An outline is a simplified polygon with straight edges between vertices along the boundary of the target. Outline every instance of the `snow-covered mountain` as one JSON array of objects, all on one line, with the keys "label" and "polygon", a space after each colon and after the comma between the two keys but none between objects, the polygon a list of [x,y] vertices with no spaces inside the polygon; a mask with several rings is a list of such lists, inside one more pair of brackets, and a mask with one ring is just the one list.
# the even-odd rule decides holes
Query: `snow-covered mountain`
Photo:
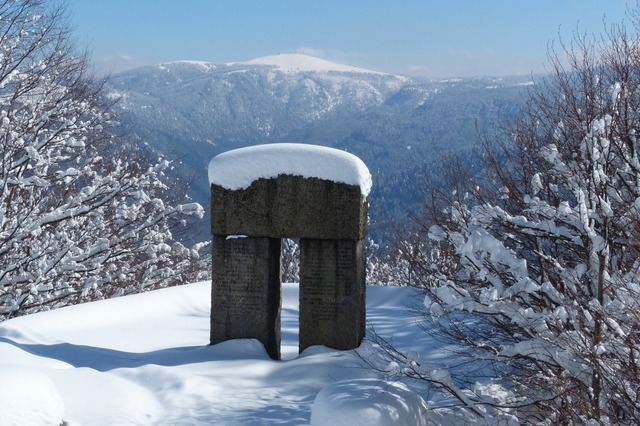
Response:
[{"label": "snow-covered mountain", "polygon": [[412,185],[408,185],[415,171],[427,167],[439,149],[458,149],[466,147],[476,138],[476,124],[488,123],[511,113],[518,107],[523,86],[528,78],[429,81],[382,73],[334,63],[300,54],[284,54],[264,57],[245,62],[218,64],[196,61],[181,61],[139,68],[114,75],[109,84],[110,93],[120,98],[121,120],[130,132],[137,135],[162,154],[182,161],[182,175],[195,178],[194,197],[204,205],[209,205],[209,188],[206,176],[206,165],[213,156],[230,149],[262,143],[283,142],[312,143],[347,150],[362,158],[373,173],[374,187],[371,198],[373,220],[380,218],[405,206],[412,196]]},{"label": "snow-covered mountain", "polygon": [[271,55],[254,59],[240,64],[253,65],[268,65],[273,66],[275,70],[287,73],[312,72],[345,72],[371,74],[385,74],[378,72],[352,66],[340,64],[303,54],[279,54],[277,55]]}]

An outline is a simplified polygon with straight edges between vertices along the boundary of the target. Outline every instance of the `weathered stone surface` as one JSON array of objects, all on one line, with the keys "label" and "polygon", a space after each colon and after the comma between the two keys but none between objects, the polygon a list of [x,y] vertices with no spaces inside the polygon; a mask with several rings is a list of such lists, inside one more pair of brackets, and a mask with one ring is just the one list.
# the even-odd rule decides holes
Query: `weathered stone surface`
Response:
[{"label": "weathered stone surface", "polygon": [[352,349],[359,346],[365,334],[366,308],[365,293],[365,247],[364,240],[340,240],[300,239],[300,321],[299,348],[300,352],[312,345],[324,345],[337,349]]},{"label": "weathered stone surface", "polygon": [[270,238],[235,238],[213,237],[213,273],[210,342],[213,344],[237,338],[255,338],[262,342],[271,358],[280,360],[280,345],[281,337],[280,322],[281,300],[280,261],[281,240]]},{"label": "weathered stone surface", "polygon": [[212,234],[217,235],[246,235],[277,238],[345,239],[360,240],[366,235],[368,202],[362,196],[360,187],[316,178],[307,178],[300,176],[282,175],[274,179],[260,179],[253,182],[248,189],[230,190],[214,184],[211,188],[212,196]]},{"label": "weathered stone surface", "polygon": [[359,346],[365,334],[365,238],[367,231],[368,203],[361,186],[318,178],[287,175],[280,175],[274,178],[261,178],[254,180],[248,188],[232,190],[216,184],[211,185],[212,200],[213,272],[211,324],[211,344],[238,338],[255,338],[261,341],[272,358],[280,359],[280,321],[281,299],[280,257],[281,238],[300,238],[301,252],[300,275],[300,352],[312,345],[324,345],[338,349],[353,349]]}]

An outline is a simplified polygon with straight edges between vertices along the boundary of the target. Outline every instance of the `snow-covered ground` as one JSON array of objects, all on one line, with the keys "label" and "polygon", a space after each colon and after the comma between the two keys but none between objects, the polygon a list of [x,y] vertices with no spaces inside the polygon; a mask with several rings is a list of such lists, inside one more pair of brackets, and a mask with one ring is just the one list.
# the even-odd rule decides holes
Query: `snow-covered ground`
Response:
[{"label": "snow-covered ground", "polygon": [[[37,419],[47,419],[58,425],[61,416],[70,425],[280,425],[363,424],[419,424],[418,418],[426,418],[426,403],[402,383],[389,383],[363,363],[353,351],[339,351],[317,346],[297,354],[298,288],[294,283],[283,285],[282,330],[282,361],[272,361],[258,342],[253,340],[237,340],[209,346],[210,281],[115,299],[85,304],[18,318],[0,324],[0,424],[40,424]],[[415,318],[408,307],[421,302],[414,289],[372,286],[367,289],[367,321],[384,337],[406,350],[417,350],[426,356],[441,357],[438,347],[418,326]],[[365,340],[358,351],[365,355],[373,350],[371,341]]]}]

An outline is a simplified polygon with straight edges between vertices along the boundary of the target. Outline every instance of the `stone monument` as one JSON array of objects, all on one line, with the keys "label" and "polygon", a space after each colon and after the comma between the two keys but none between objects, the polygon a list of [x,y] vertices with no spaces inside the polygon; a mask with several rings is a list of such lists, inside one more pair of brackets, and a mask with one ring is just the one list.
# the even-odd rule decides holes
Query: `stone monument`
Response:
[{"label": "stone monument", "polygon": [[282,238],[300,238],[300,316],[299,352],[315,344],[344,350],[358,347],[365,333],[365,238],[367,231],[368,194],[371,187],[371,177],[364,163],[355,156],[339,150],[311,145],[293,144],[270,144],[238,149],[216,156],[208,166],[212,200],[211,209],[213,241],[213,269],[210,343],[214,344],[232,339],[255,338],[262,342],[271,358],[280,359],[280,327],[281,293],[280,260]]}]

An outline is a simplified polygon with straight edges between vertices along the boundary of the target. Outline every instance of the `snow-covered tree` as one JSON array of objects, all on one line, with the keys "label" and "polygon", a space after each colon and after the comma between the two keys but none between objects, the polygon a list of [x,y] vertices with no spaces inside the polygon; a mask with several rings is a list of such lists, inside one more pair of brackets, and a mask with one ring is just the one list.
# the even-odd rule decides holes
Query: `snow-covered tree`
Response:
[{"label": "snow-covered tree", "polygon": [[396,238],[392,248],[387,247],[383,249],[374,240],[369,240],[367,246],[367,254],[366,279],[368,284],[403,286],[411,286],[416,284],[416,275],[422,273],[424,265],[429,263],[429,259],[430,251],[425,245],[424,241],[418,233],[410,231],[405,236]]},{"label": "snow-covered tree", "polygon": [[282,239],[281,262],[281,281],[287,283],[299,283],[300,247],[296,240],[288,238]]},{"label": "snow-covered tree", "polygon": [[[465,345],[465,367],[446,375],[439,369],[413,363],[404,371],[448,389],[476,414],[483,414],[490,406],[509,411],[528,424],[640,424],[640,416],[640,58],[640,16],[632,13],[633,33],[623,25],[611,25],[601,39],[577,35],[571,45],[562,45],[561,54],[550,54],[551,73],[536,84],[524,113],[508,130],[504,141],[485,137],[481,152],[488,169],[484,175],[469,176],[462,186],[460,175],[445,210],[432,199],[432,224],[426,229],[445,269],[423,264],[427,314],[437,328],[458,345]],[[474,373],[485,374],[491,368],[511,395],[498,400],[474,390]]]},{"label": "snow-covered tree", "polygon": [[147,161],[136,144],[115,135],[109,101],[103,92],[101,82],[91,75],[86,55],[78,52],[71,39],[64,9],[59,3],[41,0],[1,0],[0,5],[0,319],[64,305],[179,283],[198,261],[197,248],[186,248],[172,237],[171,228],[179,223],[183,215],[202,215],[202,207],[196,204],[177,205],[168,202],[164,171],[170,166],[168,161]]}]

